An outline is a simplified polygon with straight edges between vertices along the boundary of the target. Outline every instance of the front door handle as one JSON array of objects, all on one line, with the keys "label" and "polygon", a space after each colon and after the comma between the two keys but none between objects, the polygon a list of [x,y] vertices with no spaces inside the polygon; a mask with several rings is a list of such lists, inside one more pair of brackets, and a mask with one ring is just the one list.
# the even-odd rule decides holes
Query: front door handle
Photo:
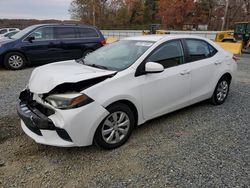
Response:
[{"label": "front door handle", "polygon": [[222,64],[222,61],[217,61],[213,64],[218,65]]},{"label": "front door handle", "polygon": [[188,69],[184,70],[179,73],[182,75],[190,74],[191,71]]}]

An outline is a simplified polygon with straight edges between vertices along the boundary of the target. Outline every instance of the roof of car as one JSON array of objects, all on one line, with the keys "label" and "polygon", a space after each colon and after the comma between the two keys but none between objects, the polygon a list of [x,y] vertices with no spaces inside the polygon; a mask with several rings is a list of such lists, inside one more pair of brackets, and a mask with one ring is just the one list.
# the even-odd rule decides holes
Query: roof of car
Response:
[{"label": "roof of car", "polygon": [[166,35],[146,35],[131,37],[126,38],[123,40],[133,40],[146,41],[150,41],[155,42],[159,41],[163,39],[167,39],[172,40],[172,39],[189,38],[202,39],[204,40],[205,38],[197,36],[191,35],[183,35],[179,34],[177,35],[173,34],[171,34]]},{"label": "roof of car", "polygon": [[82,24],[77,24],[63,23],[50,23],[46,24],[40,24],[32,25],[36,27],[47,26],[75,26],[90,27],[96,27],[92,25]]}]

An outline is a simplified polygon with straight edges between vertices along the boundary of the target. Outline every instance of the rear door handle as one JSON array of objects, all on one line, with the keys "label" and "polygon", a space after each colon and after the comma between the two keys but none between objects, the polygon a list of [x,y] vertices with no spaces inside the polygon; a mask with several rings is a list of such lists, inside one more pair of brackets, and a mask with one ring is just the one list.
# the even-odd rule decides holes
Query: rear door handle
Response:
[{"label": "rear door handle", "polygon": [[184,70],[179,73],[182,75],[190,74],[191,71],[188,69]]}]

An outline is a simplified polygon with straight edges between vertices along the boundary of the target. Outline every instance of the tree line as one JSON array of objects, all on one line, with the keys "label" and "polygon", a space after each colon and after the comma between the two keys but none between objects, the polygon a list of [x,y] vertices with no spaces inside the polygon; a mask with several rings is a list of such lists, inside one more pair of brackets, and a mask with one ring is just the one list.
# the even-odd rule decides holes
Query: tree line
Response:
[{"label": "tree line", "polygon": [[[86,23],[96,25],[103,29],[146,29],[150,23],[156,23],[161,24],[164,29],[183,29],[183,25],[208,25],[208,29],[213,30],[221,30],[223,19],[225,19],[225,28],[232,28],[234,22],[245,21],[250,21],[250,0],[73,0],[69,11],[73,19]],[[226,16],[225,14],[227,1],[229,4]]]},{"label": "tree line", "polygon": [[[171,30],[171,29],[182,30],[185,25],[192,26],[186,29],[197,29],[196,25],[208,25],[208,30],[232,29],[235,22],[246,21],[250,21],[250,0],[76,0],[72,0],[69,10],[72,20],[63,21],[65,23],[78,23],[93,24],[97,26],[101,29],[147,29],[149,24],[156,23],[161,24],[161,28]],[[36,24],[53,23],[59,23],[63,22],[59,20],[46,20],[24,19],[0,19],[0,28],[5,27],[16,27],[22,29],[28,26]],[[226,3],[228,1],[228,8],[227,15],[225,15]],[[222,25],[226,26],[222,29]]]}]

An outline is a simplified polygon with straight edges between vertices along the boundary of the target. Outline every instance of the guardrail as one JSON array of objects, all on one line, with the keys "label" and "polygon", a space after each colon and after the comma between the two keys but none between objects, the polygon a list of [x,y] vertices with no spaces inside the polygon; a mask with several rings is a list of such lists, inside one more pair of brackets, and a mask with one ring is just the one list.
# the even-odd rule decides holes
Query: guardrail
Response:
[{"label": "guardrail", "polygon": [[[103,33],[105,37],[116,37],[120,39],[123,38],[127,37],[138,36],[142,35],[142,31],[144,30],[102,30],[102,34]],[[179,34],[194,35],[204,37],[210,39],[215,39],[216,33],[219,31],[169,31],[171,35],[172,34]]]}]

